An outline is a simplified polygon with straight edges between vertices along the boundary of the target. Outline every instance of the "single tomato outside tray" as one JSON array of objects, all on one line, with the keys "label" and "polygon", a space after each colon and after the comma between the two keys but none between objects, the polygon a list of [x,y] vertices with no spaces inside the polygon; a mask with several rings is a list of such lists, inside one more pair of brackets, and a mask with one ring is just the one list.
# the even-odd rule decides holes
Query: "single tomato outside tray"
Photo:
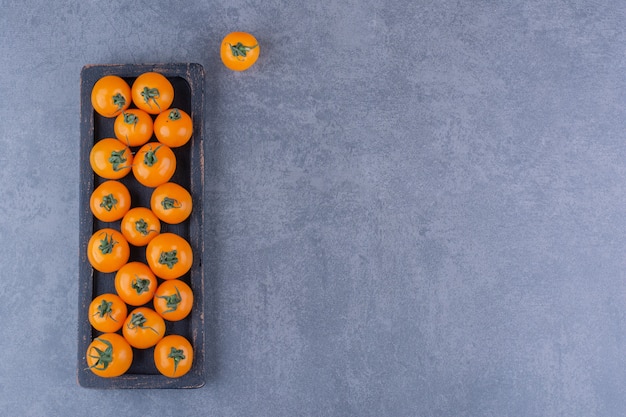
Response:
[{"label": "single tomato outside tray", "polygon": [[[171,63],[167,64],[150,64],[86,65],[81,72],[81,123],[80,157],[79,292],[77,378],[79,385],[87,388],[120,389],[199,388],[205,384],[204,355],[205,350],[203,301],[204,277],[202,266],[203,248],[203,220],[202,201],[204,176],[203,143],[204,70],[201,65],[192,63]],[[184,320],[166,322],[166,335],[173,334],[181,335],[190,341],[195,352],[192,367],[186,374],[178,378],[169,378],[161,374],[154,363],[154,348],[142,349],[133,348],[133,362],[123,375],[104,379],[90,371],[87,362],[87,350],[94,339],[103,334],[91,326],[89,319],[89,306],[93,299],[102,294],[116,293],[115,282],[116,272],[104,273],[93,268],[88,259],[88,243],[93,233],[101,229],[110,228],[120,230],[121,220],[106,222],[95,217],[90,208],[90,198],[94,190],[106,180],[95,173],[90,164],[90,153],[95,143],[105,138],[115,138],[114,117],[104,117],[94,110],[91,99],[91,93],[96,82],[106,76],[112,75],[123,78],[131,87],[140,74],[155,72],[163,75],[170,81],[174,89],[174,98],[170,108],[179,108],[191,116],[193,124],[193,135],[185,145],[175,149],[177,161],[176,170],[171,180],[185,188],[192,195],[194,207],[189,218],[179,224],[169,224],[162,222],[161,233],[174,233],[184,238],[192,247],[194,260],[190,270],[179,279],[191,287],[195,295],[191,312]],[[150,208],[150,201],[153,189],[140,184],[131,173],[118,180],[128,188],[132,196],[132,207]],[[146,262],[145,247],[131,245],[129,262]],[[130,146],[133,152],[138,151],[139,146]],[[152,307],[151,301],[144,306]],[[133,102],[129,108],[136,108]]]}]

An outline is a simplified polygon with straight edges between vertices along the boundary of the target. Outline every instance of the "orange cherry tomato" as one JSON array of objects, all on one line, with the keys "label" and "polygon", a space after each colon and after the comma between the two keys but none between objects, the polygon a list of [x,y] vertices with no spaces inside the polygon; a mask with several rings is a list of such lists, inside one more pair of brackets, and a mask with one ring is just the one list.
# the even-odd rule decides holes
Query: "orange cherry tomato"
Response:
[{"label": "orange cherry tomato", "polygon": [[157,370],[163,375],[170,378],[178,378],[188,373],[192,366],[194,353],[191,343],[183,336],[175,334],[166,336],[157,343],[154,350],[154,360]]},{"label": "orange cherry tomato", "polygon": [[173,102],[174,96],[174,90],[172,84],[166,77],[159,73],[155,72],[147,72],[137,77],[132,86],[131,91],[134,104],[139,108],[151,114],[157,114],[169,108]]},{"label": "orange cherry tomato", "polygon": [[183,187],[178,184],[172,182],[168,182],[155,188],[152,193],[150,202],[152,212],[162,221],[169,224],[179,224],[189,217],[192,211],[192,198],[190,193]]},{"label": "orange cherry tomato", "polygon": [[101,177],[107,179],[119,179],[124,177],[131,171],[131,167],[133,163],[133,156],[131,150],[127,145],[123,145],[120,141],[114,138],[104,138],[95,143],[90,152],[90,164],[94,172]]},{"label": "orange cherry tomato", "polygon": [[222,41],[220,54],[222,61],[227,68],[236,71],[244,71],[253,65],[258,59],[260,52],[260,47],[255,37],[249,33],[243,32],[231,32]]},{"label": "orange cherry tomato", "polygon": [[149,141],[153,133],[153,121],[151,116],[145,111],[138,109],[128,109],[117,116],[114,123],[114,130],[116,138],[128,146],[135,147],[143,145]]},{"label": "orange cherry tomato", "polygon": [[149,266],[157,277],[167,280],[179,278],[190,270],[193,262],[193,253],[190,244],[182,237],[173,233],[160,233],[149,242],[146,248],[146,258]]},{"label": "orange cherry tomato", "polygon": [[174,152],[166,145],[156,142],[149,142],[143,146],[137,151],[132,168],[135,177],[139,183],[147,187],[154,188],[170,180],[176,169],[176,158]]},{"label": "orange cherry tomato", "polygon": [[89,368],[96,375],[107,378],[123,375],[130,368],[133,358],[133,352],[131,347],[127,341],[120,335],[116,333],[105,333],[95,338],[89,346],[86,353],[86,361]]},{"label": "orange cherry tomato", "polygon": [[129,305],[134,306],[140,306],[145,304],[152,300],[158,286],[157,279],[149,267],[143,263],[134,261],[126,264],[117,271],[115,278],[115,288],[119,298]]},{"label": "orange cherry tomato", "polygon": [[131,346],[140,349],[147,349],[157,344],[163,337],[165,333],[166,326],[163,318],[153,310],[147,307],[139,307],[130,312],[122,328],[123,336]]},{"label": "orange cherry tomato", "polygon": [[176,148],[185,145],[191,138],[193,131],[192,119],[187,113],[179,109],[173,108],[165,111],[159,114],[154,121],[154,134],[159,142],[167,145],[172,148]]},{"label": "orange cherry tomato", "polygon": [[111,118],[116,116],[128,108],[131,103],[131,89],[125,80],[118,76],[113,75],[109,75],[101,78],[95,83],[91,93],[91,102],[94,109],[97,113],[104,117]]},{"label": "orange cherry tomato", "polygon": [[122,326],[127,316],[127,307],[123,300],[118,295],[107,293],[95,297],[90,304],[89,309],[89,320],[92,326],[98,331],[106,333],[118,331]]},{"label": "orange cherry tomato", "polygon": [[90,207],[93,214],[96,218],[104,222],[113,222],[119,220],[127,213],[131,206],[131,196],[127,187],[118,181],[114,180],[108,180],[99,185],[94,191],[90,198]]},{"label": "orange cherry tomato", "polygon": [[142,207],[136,207],[129,210],[122,219],[120,228],[122,233],[129,243],[135,246],[145,246],[156,236],[160,233],[161,227],[160,221],[152,210]]},{"label": "orange cherry tomato", "polygon": [[163,281],[157,289],[154,295],[153,303],[155,311],[168,321],[180,321],[188,316],[192,309],[194,299],[192,290],[189,285],[182,281],[177,279]]},{"label": "orange cherry tomato", "polygon": [[119,231],[109,228],[105,228],[97,231],[93,234],[88,243],[88,259],[93,268],[101,272],[106,273],[114,272],[127,263],[130,255],[130,248],[125,238]]}]

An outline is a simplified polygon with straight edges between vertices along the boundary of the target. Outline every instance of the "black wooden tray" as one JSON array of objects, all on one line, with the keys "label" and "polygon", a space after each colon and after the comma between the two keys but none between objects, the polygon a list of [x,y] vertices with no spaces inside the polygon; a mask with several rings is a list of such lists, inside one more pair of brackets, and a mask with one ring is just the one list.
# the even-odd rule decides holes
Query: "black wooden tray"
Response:
[{"label": "black wooden tray", "polygon": [[[84,387],[108,389],[113,388],[197,388],[204,385],[204,315],[203,304],[204,280],[202,264],[203,254],[203,216],[202,203],[204,176],[203,137],[204,69],[200,64],[183,63],[179,64],[103,65],[88,65],[83,68],[81,74],[80,210],[78,346],[77,373],[78,384]],[[90,343],[99,333],[91,327],[88,317],[89,304],[94,297],[105,292],[115,293],[114,281],[115,273],[100,273],[92,268],[87,257],[87,244],[92,234],[102,227],[112,227],[118,230],[120,222],[106,223],[97,220],[90,211],[89,200],[94,189],[104,181],[92,171],[89,161],[90,150],[95,142],[106,137],[115,137],[113,129],[114,118],[108,119],[100,116],[93,109],[90,98],[92,89],[96,81],[106,75],[116,75],[125,79],[130,85],[138,75],[149,71],[159,72],[168,78],[173,84],[175,95],[172,106],[186,111],[192,117],[194,133],[190,141],[182,147],[175,149],[177,168],[172,180],[188,189],[193,198],[193,210],[189,219],[178,225],[162,224],[162,232],[174,232],[186,238],[191,245],[194,253],[194,262],[190,271],[181,279],[190,285],[194,293],[194,304],[190,316],[179,322],[166,322],[166,334],[179,334],[185,336],[191,343],[194,349],[194,361],[192,369],[183,377],[172,379],[161,375],[153,363],[153,348],[142,350],[133,348],[134,357],[132,366],[126,374],[113,378],[103,378],[95,375],[87,367],[85,355]],[[128,187],[132,196],[132,206],[150,207],[151,189],[141,186],[131,173],[120,181]],[[131,260],[146,262],[144,248],[135,248],[131,245]]]}]

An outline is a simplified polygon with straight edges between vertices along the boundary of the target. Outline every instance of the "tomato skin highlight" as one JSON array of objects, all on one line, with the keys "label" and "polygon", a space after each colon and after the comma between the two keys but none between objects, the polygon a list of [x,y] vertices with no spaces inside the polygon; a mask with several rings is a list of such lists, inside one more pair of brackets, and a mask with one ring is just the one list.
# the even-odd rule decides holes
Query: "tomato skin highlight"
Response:
[{"label": "tomato skin highlight", "polygon": [[131,87],[131,91],[133,103],[140,109],[150,114],[158,114],[170,107],[174,99],[174,90],[172,84],[166,77],[159,73],[155,72],[147,72],[138,76]]},{"label": "tomato skin highlight", "polygon": [[112,75],[108,75],[99,79],[92,88],[91,99],[92,106],[97,113],[104,117],[109,118],[115,117],[130,106],[132,97],[131,89],[126,81],[118,76]]},{"label": "tomato skin highlight", "polygon": [[130,248],[126,240],[120,232],[111,228],[104,228],[95,232],[90,239],[88,243],[88,259],[93,268],[101,272],[106,273],[114,272],[126,264],[130,256]]},{"label": "tomato skin highlight", "polygon": [[223,64],[228,68],[234,71],[244,71],[251,67],[258,59],[260,52],[260,47],[255,37],[249,33],[243,32],[232,32],[225,36],[221,43],[220,54]]},{"label": "tomato skin highlight", "polygon": [[159,341],[155,347],[154,352],[154,361],[158,371],[163,375],[170,378],[178,378],[188,373],[193,366],[194,352],[191,343],[184,337],[180,335],[168,335]]},{"label": "tomato skin highlight", "polygon": [[131,347],[123,337],[116,333],[105,333],[95,338],[88,347],[85,356],[88,368],[95,374],[101,377],[108,378],[120,376],[127,372],[132,363],[133,357],[133,352]]},{"label": "tomato skin highlight", "polygon": [[151,196],[150,204],[152,212],[162,221],[169,224],[179,224],[186,220],[191,214],[193,207],[192,196],[185,188],[178,184],[172,182],[168,182],[155,188]]}]

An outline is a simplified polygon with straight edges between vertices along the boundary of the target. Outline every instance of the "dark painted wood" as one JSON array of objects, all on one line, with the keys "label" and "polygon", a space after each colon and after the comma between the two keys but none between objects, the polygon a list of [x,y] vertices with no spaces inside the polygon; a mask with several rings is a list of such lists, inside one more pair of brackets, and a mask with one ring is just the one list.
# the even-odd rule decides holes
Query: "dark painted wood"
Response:
[{"label": "dark painted wood", "polygon": [[[88,65],[83,68],[81,74],[80,209],[79,296],[77,378],[82,387],[107,389],[122,388],[197,388],[204,385],[205,377],[204,365],[205,343],[203,298],[204,290],[204,277],[202,263],[204,249],[202,228],[203,224],[203,207],[202,203],[204,175],[203,139],[204,70],[200,64],[183,63],[179,64],[104,65]],[[92,89],[96,81],[106,75],[117,75],[125,79],[130,85],[138,75],[149,71],[156,71],[166,76],[174,85],[175,97],[172,106],[185,110],[192,117],[194,132],[189,144],[174,150],[177,158],[177,168],[172,180],[189,189],[193,199],[193,211],[189,219],[179,225],[162,224],[162,232],[169,231],[179,234],[189,241],[194,251],[194,262],[190,272],[181,278],[191,286],[194,292],[194,306],[189,317],[179,322],[166,322],[167,327],[166,334],[180,334],[190,339],[195,351],[194,363],[190,372],[183,377],[171,379],[159,374],[152,361],[153,349],[140,350],[134,349],[134,361],[130,369],[125,375],[115,378],[100,378],[87,369],[85,355],[89,344],[99,333],[92,328],[88,319],[88,307],[93,297],[106,292],[114,292],[114,273],[106,274],[93,270],[87,258],[87,244],[93,232],[104,227],[113,227],[119,230],[120,222],[104,223],[94,218],[89,207],[90,195],[103,179],[94,174],[89,163],[89,154],[94,142],[106,137],[114,137],[113,126],[114,119],[107,119],[94,112],[90,98]],[[133,206],[149,207],[149,201],[152,190],[139,184],[131,173],[121,180],[131,192]],[[136,248],[131,245],[131,260],[145,261],[144,248]]]}]

